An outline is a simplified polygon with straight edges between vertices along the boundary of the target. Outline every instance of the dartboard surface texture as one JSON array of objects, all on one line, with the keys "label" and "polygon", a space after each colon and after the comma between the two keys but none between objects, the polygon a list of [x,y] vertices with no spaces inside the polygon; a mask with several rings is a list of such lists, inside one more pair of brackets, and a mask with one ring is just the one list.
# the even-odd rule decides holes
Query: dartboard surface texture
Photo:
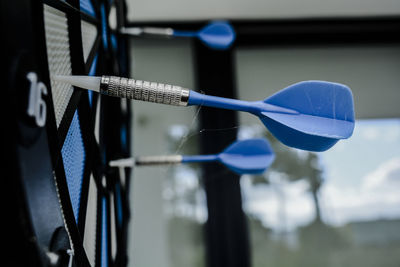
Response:
[{"label": "dartboard surface texture", "polygon": [[60,1],[56,0],[38,1],[20,0],[16,1],[1,1],[1,29],[3,46],[2,55],[4,69],[2,73],[3,89],[1,104],[4,117],[3,124],[2,167],[2,186],[3,236],[6,241],[4,252],[5,266],[125,266],[127,262],[126,247],[127,225],[130,217],[128,204],[129,170],[119,171],[108,167],[109,160],[130,156],[130,106],[125,100],[103,96],[54,81],[53,75],[112,75],[127,76],[129,71],[127,65],[126,40],[116,33],[125,24],[125,3],[121,1],[100,1],[82,0]]}]

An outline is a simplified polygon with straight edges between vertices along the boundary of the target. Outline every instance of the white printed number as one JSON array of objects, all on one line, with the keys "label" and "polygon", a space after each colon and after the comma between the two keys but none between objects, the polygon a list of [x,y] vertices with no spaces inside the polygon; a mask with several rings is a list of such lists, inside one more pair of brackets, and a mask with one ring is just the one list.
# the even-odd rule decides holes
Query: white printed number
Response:
[{"label": "white printed number", "polygon": [[46,104],[41,95],[47,95],[47,89],[44,83],[38,81],[37,73],[32,72],[27,73],[27,78],[30,82],[30,88],[27,112],[29,116],[34,117],[37,125],[40,127],[44,126],[46,122]]}]

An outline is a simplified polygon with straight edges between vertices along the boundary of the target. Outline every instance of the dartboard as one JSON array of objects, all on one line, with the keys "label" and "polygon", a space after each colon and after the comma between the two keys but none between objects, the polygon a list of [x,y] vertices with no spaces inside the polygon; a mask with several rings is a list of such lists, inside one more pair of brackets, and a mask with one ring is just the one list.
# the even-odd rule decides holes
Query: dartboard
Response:
[{"label": "dartboard", "polygon": [[19,0],[15,1],[1,1],[1,30],[5,47],[2,51],[3,64],[8,67],[2,74],[4,96],[2,102],[5,114],[3,155],[7,155],[3,163],[5,176],[1,194],[6,197],[1,207],[9,219],[4,227],[7,241],[6,255],[10,266],[126,266],[126,235],[129,212],[128,204],[129,170],[118,171],[108,168],[108,162],[113,159],[130,156],[130,112],[129,103],[120,99],[103,97],[56,81],[52,78],[56,75],[96,75],[109,74],[127,76],[128,70],[126,62],[126,41],[116,33],[124,23],[124,3],[120,1],[100,1],[80,0],[60,1],[56,0],[40,1]]}]

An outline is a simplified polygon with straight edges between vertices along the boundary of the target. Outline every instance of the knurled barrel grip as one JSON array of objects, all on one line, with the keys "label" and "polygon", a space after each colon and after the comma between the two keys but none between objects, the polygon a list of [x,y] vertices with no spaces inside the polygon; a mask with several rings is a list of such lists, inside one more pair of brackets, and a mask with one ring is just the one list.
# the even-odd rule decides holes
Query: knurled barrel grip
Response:
[{"label": "knurled barrel grip", "polygon": [[166,155],[164,156],[148,156],[136,157],[135,160],[135,164],[139,166],[140,165],[150,165],[169,164],[174,164],[181,163],[183,158],[181,155]]},{"label": "knurled barrel grip", "polygon": [[123,98],[138,100],[149,102],[179,106],[187,106],[189,97],[189,90],[181,87],[172,85],[153,82],[110,76],[102,76],[100,86],[100,93],[105,95]]}]

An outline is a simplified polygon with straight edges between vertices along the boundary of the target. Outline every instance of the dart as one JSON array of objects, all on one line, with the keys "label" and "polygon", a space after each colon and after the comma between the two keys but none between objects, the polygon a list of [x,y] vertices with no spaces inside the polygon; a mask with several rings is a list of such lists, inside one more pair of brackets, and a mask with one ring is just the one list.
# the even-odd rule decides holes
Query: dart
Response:
[{"label": "dart", "polygon": [[214,155],[195,155],[191,156],[179,155],[155,156],[146,156],[115,160],[109,163],[110,167],[120,167],[118,168],[146,165],[176,164],[185,163],[219,162],[224,165],[237,174],[256,174],[263,173],[272,163],[275,157],[274,153],[266,139],[249,139],[236,141],[227,147],[225,150],[218,154]]},{"label": "dart", "polygon": [[93,90],[105,95],[178,106],[190,106],[195,105],[247,112],[258,117],[266,127],[279,141],[288,146],[304,150],[320,152],[329,149],[341,139],[347,139],[352,135],[355,123],[353,98],[351,90],[345,85],[337,83],[322,81],[305,81],[293,84],[263,100],[255,101],[246,101],[206,95],[184,88],[167,84],[109,76],[96,77],[88,76],[54,76],[53,79],[71,84],[77,87]]},{"label": "dart", "polygon": [[181,31],[170,28],[141,27],[132,27],[122,28],[119,32],[125,35],[140,36],[157,36],[176,37],[180,37],[197,38],[207,46],[213,49],[220,50],[228,49],[231,46],[235,39],[235,33],[232,27],[229,23],[222,21],[216,21],[218,22],[213,22],[207,25],[198,31]]}]

